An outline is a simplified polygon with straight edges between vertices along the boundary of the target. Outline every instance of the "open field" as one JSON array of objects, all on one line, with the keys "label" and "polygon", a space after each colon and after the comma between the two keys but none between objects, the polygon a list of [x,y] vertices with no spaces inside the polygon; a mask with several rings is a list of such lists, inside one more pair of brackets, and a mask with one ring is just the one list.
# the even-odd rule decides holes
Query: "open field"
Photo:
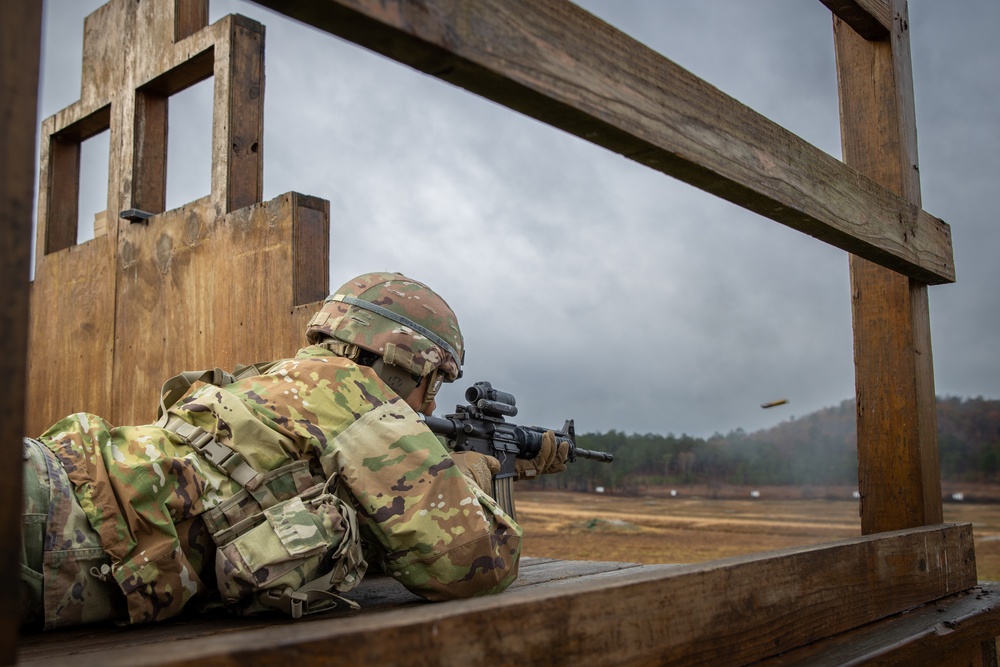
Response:
[{"label": "open field", "polygon": [[[569,559],[663,563],[692,563],[788,547],[820,543],[861,535],[857,500],[791,499],[721,499],[647,496],[631,497],[551,491],[517,493],[517,517],[525,529],[524,555]],[[1000,581],[1000,503],[945,503],[944,508],[945,522],[973,523],[979,579]]]}]

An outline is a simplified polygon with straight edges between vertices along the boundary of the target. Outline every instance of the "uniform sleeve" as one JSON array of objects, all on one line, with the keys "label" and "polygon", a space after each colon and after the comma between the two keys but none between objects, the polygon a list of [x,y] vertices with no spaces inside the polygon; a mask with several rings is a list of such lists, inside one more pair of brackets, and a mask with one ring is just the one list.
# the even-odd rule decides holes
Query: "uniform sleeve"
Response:
[{"label": "uniform sleeve", "polygon": [[266,376],[255,378],[251,402],[263,417],[296,436],[328,476],[337,474],[341,487],[351,495],[366,535],[383,554],[387,571],[411,591],[427,599],[440,600],[500,592],[516,579],[522,529],[457,468],[443,445],[418,418],[417,414],[368,370],[340,358],[298,359],[278,365]]},{"label": "uniform sleeve", "polygon": [[445,448],[406,405],[387,404],[364,415],[336,439],[337,468],[358,506],[360,519],[384,552],[384,563],[389,572],[413,592],[433,601],[501,592],[516,579],[522,530],[507,514],[456,466]]}]

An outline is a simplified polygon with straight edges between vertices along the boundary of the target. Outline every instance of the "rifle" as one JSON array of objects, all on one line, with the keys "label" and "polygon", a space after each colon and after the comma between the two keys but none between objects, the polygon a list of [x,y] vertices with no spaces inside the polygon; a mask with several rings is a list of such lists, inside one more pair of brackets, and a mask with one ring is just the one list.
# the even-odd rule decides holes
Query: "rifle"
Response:
[{"label": "rifle", "polygon": [[465,392],[467,406],[457,405],[455,413],[441,418],[426,416],[422,419],[431,431],[446,438],[450,449],[454,451],[474,451],[496,458],[501,464],[500,472],[493,476],[493,497],[507,514],[516,520],[512,484],[517,475],[515,465],[515,458],[533,459],[541,447],[543,434],[549,430],[554,430],[557,443],[566,442],[569,446],[568,462],[574,462],[578,457],[604,462],[612,462],[612,453],[577,448],[574,420],[567,420],[560,431],[532,426],[521,426],[506,422],[503,418],[517,416],[516,399],[512,394],[494,389],[489,382],[477,382]]}]

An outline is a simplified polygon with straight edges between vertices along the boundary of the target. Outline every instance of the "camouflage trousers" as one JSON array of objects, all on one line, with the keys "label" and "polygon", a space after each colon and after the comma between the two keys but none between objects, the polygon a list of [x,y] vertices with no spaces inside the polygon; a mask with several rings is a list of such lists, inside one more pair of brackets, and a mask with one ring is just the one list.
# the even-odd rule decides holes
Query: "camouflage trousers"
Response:
[{"label": "camouflage trousers", "polygon": [[25,438],[23,448],[24,470],[24,496],[20,568],[21,594],[21,628],[50,628],[106,620],[126,619],[124,598],[110,572],[110,560],[103,550],[97,532],[93,530],[73,491],[72,485],[62,466],[53,454],[39,441]]}]

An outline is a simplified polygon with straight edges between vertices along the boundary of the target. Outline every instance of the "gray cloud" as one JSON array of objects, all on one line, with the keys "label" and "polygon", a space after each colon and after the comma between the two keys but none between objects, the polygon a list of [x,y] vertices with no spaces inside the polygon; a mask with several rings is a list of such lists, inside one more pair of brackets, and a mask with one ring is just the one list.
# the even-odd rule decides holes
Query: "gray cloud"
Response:
[{"label": "gray cloud", "polygon": [[[403,271],[436,287],[459,313],[469,348],[465,380],[487,379],[518,396],[524,421],[552,426],[574,416],[581,431],[614,429],[708,435],[741,427],[749,431],[838,402],[853,395],[853,362],[846,254],[554,129],[246,2],[212,0],[212,19],[237,11],[267,25],[267,98],[265,116],[265,199],[292,189],[331,200],[333,286],[360,272],[386,269]],[[1000,17],[996,2],[968,0],[960,13],[942,3],[910,3],[924,208],[953,224],[959,284],[930,289],[938,393],[1000,396],[1000,364],[995,353],[1000,309],[994,251],[999,231],[985,205],[998,178],[998,47],[985,33]],[[836,81],[830,14],[820,3],[782,0],[647,3],[631,1],[586,0],[587,9],[834,156],[840,155]],[[81,18],[94,3],[48,1],[42,114],[47,116],[78,98]],[[204,194],[206,183],[176,183],[180,202]],[[465,385],[447,388],[438,404],[448,408],[460,400]],[[758,404],[778,397],[791,399],[789,407],[763,412]],[[195,153],[194,141],[179,151]]]}]

